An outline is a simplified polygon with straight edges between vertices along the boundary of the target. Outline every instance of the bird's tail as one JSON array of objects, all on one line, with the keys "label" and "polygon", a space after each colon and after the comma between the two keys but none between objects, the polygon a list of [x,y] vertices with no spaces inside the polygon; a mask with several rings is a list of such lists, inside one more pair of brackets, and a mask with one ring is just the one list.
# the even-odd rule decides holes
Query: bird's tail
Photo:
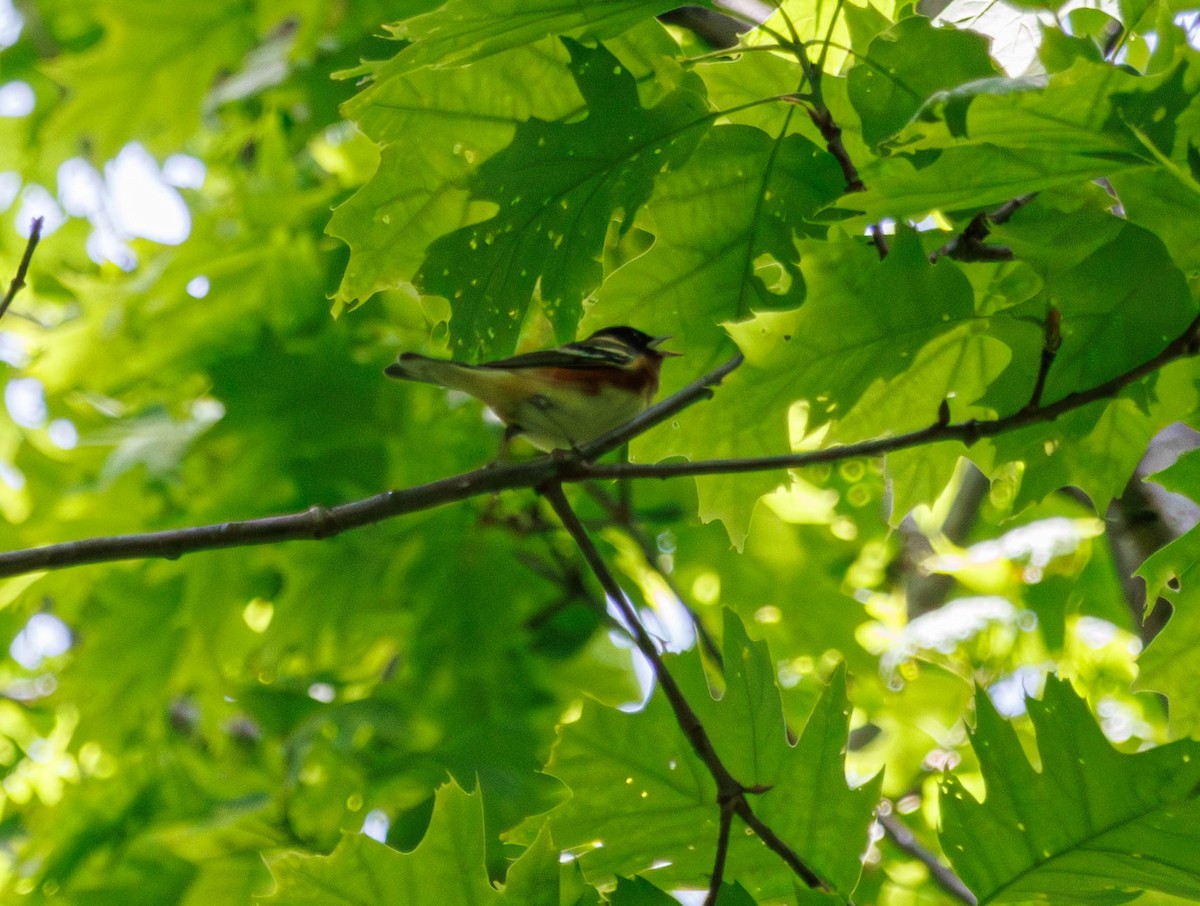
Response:
[{"label": "bird's tail", "polygon": [[473,379],[477,369],[455,362],[429,358],[415,353],[402,353],[395,362],[385,368],[385,375],[396,379],[426,382],[453,389],[464,389],[470,391],[477,380]]}]

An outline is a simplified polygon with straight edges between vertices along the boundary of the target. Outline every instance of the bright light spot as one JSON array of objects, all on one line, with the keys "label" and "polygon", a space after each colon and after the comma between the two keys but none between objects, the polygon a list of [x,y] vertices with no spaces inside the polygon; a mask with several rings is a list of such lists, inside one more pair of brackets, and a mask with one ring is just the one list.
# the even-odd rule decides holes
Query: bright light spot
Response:
[{"label": "bright light spot", "polygon": [[36,669],[45,658],[59,656],[71,648],[72,638],[70,630],[62,620],[48,613],[38,613],[33,615],[17,635],[10,646],[10,654],[15,661],[27,669]]},{"label": "bright light spot", "polygon": [[[260,634],[266,631],[273,619],[274,607],[271,602],[261,598],[254,598],[243,608],[243,620],[252,631]],[[310,696],[313,690],[310,688]]]},{"label": "bright light spot", "polygon": [[362,826],[361,833],[380,843],[385,843],[390,826],[390,819],[384,811],[375,808],[366,815]]},{"label": "bright light spot", "polygon": [[1076,622],[1075,631],[1080,641],[1093,650],[1098,650],[1107,646],[1116,638],[1118,630],[1115,625],[1105,620],[1090,616],[1080,616]]},{"label": "bright light spot", "polygon": [[23,81],[12,81],[0,87],[0,117],[14,118],[27,116],[33,111],[35,104],[35,95],[31,86]]},{"label": "bright light spot", "polygon": [[[653,667],[641,652],[634,650],[632,654],[632,664],[640,695],[638,699],[619,706],[619,710],[630,713],[641,711],[645,706],[653,690],[654,684],[654,678]],[[610,638],[616,646],[623,648],[632,648],[634,643],[625,636],[614,631],[610,633]],[[615,610],[610,603],[610,611],[620,620],[620,616],[615,614]]]},{"label": "bright light spot", "polygon": [[1132,713],[1126,705],[1112,698],[1106,697],[1099,701],[1096,708],[1104,734],[1111,742],[1118,743],[1125,742],[1136,736],[1148,736],[1152,730]]},{"label": "bright light spot", "polygon": [[30,235],[31,221],[38,216],[43,219],[42,237],[47,237],[65,222],[66,217],[50,192],[40,185],[30,184],[20,194],[21,205],[16,222],[18,234],[27,239]]},{"label": "bright light spot", "polygon": [[114,159],[105,165],[105,174],[111,201],[111,209],[115,226],[127,235],[149,239],[162,244],[175,245],[185,241],[191,230],[190,212],[179,193],[164,181],[153,157],[138,143],[130,143],[124,147]]},{"label": "bright light spot", "polygon": [[28,365],[29,359],[25,343],[20,336],[5,332],[0,334],[0,361],[18,368]]},{"label": "bright light spot", "polygon": [[323,703],[331,703],[336,698],[336,691],[332,685],[324,682],[318,682],[310,685],[307,690],[309,697],[316,701]]},{"label": "bright light spot", "polygon": [[35,378],[20,378],[10,381],[6,386],[4,395],[6,407],[13,421],[25,428],[39,428],[46,422],[47,410],[41,382]]},{"label": "bright light spot", "polygon": [[7,210],[15,200],[21,188],[21,179],[18,173],[10,171],[0,172],[0,211]]},{"label": "bright light spot", "polygon": [[643,622],[650,633],[662,640],[666,650],[677,652],[685,650],[692,646],[696,637],[694,624],[691,615],[678,599],[664,589],[653,595],[654,610],[643,611]]},{"label": "bright light spot", "polygon": [[697,576],[692,585],[692,595],[699,604],[710,605],[716,602],[720,595],[720,576],[714,572],[705,572]]},{"label": "bright light spot", "polygon": [[191,415],[193,419],[206,425],[214,424],[224,416],[226,409],[220,401],[210,398],[199,398],[191,404]]},{"label": "bright light spot", "polygon": [[22,472],[8,462],[0,461],[0,480],[11,489],[15,491],[19,491],[23,489],[25,485],[25,478]]},{"label": "bright light spot", "polygon": [[176,154],[167,158],[164,162],[162,170],[163,179],[171,185],[180,188],[198,189],[202,187],[206,176],[206,168],[202,161],[189,155],[181,154]]},{"label": "bright light spot", "polygon": [[131,247],[102,221],[87,238],[85,245],[89,257],[97,263],[111,262],[124,271],[131,271],[137,266],[138,260]]},{"label": "bright light spot", "polygon": [[190,280],[186,286],[186,290],[187,294],[194,298],[199,299],[206,297],[210,289],[210,281],[205,275],[198,275]]},{"label": "bright light spot", "polygon": [[768,605],[760,608],[755,612],[755,617],[756,621],[762,624],[769,625],[776,624],[780,622],[782,618],[782,614],[779,608],[772,605]]},{"label": "bright light spot", "polygon": [[63,450],[75,449],[78,442],[78,431],[72,422],[66,419],[55,419],[49,424],[47,433],[51,443]]},{"label": "bright light spot", "polygon": [[1026,698],[1039,696],[1044,688],[1045,671],[1036,665],[1025,665],[991,685],[987,690],[993,704],[1001,715],[1010,718],[1014,718],[1024,714],[1026,710]]},{"label": "bright light spot", "polygon": [[69,159],[61,164],[57,172],[58,198],[65,211],[72,216],[81,217],[92,217],[102,212],[105,204],[105,188],[103,179],[99,171],[87,160],[78,157]]},{"label": "bright light spot", "polygon": [[922,652],[952,653],[962,644],[994,627],[1015,627],[1022,612],[1006,599],[998,596],[978,596],[954,600],[931,612],[914,619],[899,632],[888,630],[881,632],[877,646],[881,648],[881,668],[885,675],[891,675],[903,664]]},{"label": "bright light spot", "polygon": [[24,22],[23,16],[13,8],[12,0],[0,0],[0,49],[6,48],[16,43],[19,38]]}]

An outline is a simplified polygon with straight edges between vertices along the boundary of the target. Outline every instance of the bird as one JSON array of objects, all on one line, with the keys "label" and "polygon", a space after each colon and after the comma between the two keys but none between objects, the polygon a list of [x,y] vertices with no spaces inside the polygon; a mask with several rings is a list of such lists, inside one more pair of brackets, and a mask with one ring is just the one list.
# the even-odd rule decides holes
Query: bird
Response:
[{"label": "bird", "polygon": [[627,325],[600,328],[585,339],[554,348],[473,365],[427,357],[416,353],[402,353],[384,372],[390,378],[424,382],[467,393],[485,403],[507,426],[500,456],[505,457],[511,440],[520,435],[540,451],[577,450],[641,413],[650,405],[658,389],[661,365],[664,359],[682,354],[658,348],[669,336],[654,337]]}]

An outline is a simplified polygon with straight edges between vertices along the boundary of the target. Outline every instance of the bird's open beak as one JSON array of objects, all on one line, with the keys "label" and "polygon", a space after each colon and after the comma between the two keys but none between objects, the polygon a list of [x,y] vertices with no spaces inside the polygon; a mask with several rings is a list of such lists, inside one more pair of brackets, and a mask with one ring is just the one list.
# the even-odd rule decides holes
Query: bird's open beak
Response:
[{"label": "bird's open beak", "polygon": [[653,350],[661,357],[680,357],[684,353],[658,349],[659,345],[671,339],[671,336],[656,337],[648,344],[649,348]]}]

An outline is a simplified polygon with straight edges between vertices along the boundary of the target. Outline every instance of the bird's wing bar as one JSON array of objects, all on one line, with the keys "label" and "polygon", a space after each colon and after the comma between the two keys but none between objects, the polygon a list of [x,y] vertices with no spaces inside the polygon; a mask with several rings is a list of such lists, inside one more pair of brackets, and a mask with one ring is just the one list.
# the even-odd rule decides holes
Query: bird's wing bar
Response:
[{"label": "bird's wing bar", "polygon": [[569,344],[560,348],[527,353],[496,361],[482,363],[475,367],[486,368],[515,369],[545,367],[590,369],[607,365],[622,366],[628,365],[632,359],[628,353],[577,344]]}]

